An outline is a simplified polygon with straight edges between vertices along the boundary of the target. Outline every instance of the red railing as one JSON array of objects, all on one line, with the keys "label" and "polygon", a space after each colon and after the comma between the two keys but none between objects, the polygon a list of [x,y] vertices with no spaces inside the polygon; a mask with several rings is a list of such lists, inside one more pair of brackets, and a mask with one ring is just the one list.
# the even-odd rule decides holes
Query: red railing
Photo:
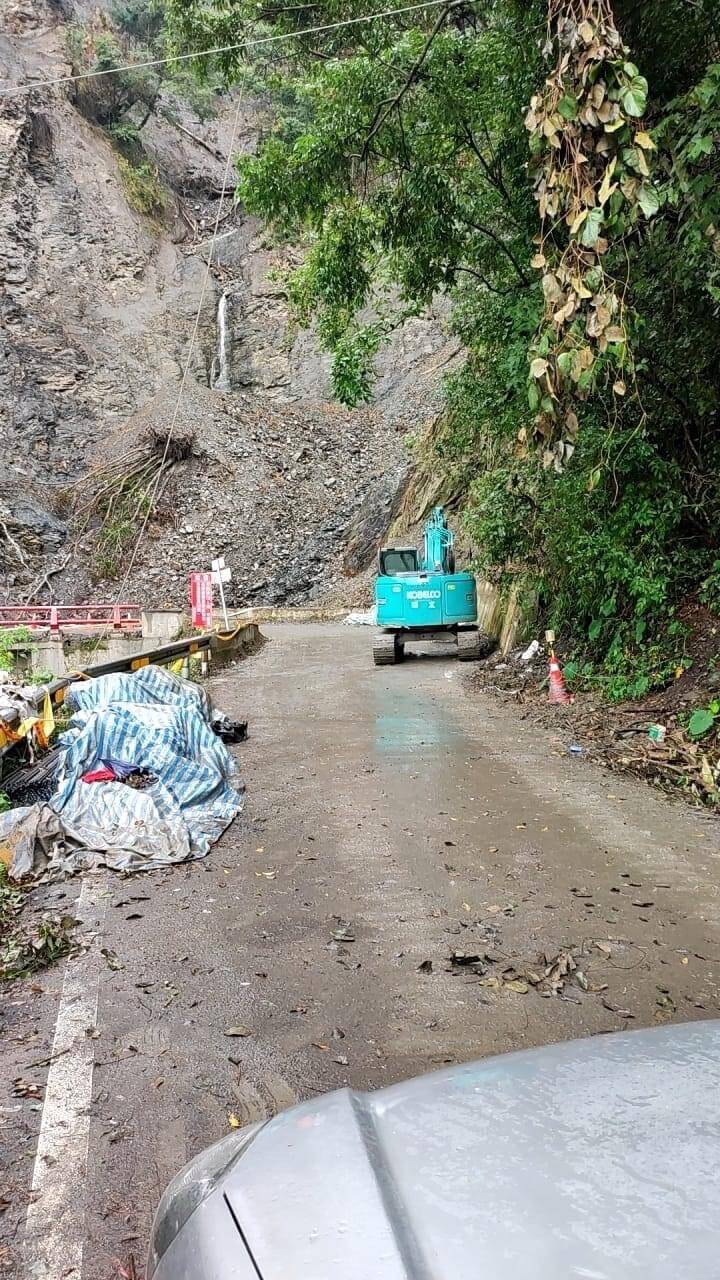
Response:
[{"label": "red railing", "polygon": [[0,606],[0,628],[12,628],[21,627],[49,629],[52,634],[70,627],[92,629],[108,628],[117,631],[141,631],[141,606],[131,604],[49,605],[28,604],[12,606]]}]

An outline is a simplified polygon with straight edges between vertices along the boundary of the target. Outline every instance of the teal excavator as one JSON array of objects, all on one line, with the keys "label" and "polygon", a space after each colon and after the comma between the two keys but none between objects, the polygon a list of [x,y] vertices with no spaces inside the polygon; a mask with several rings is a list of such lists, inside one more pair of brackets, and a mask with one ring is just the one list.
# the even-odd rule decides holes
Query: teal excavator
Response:
[{"label": "teal excavator", "polygon": [[378,630],[373,645],[373,658],[376,665],[392,664],[403,660],[406,641],[455,641],[458,659],[470,662],[486,655],[489,642],[477,627],[477,592],[474,576],[466,571],[456,571],[454,537],[441,507],[435,507],[425,523],[422,554],[414,547],[384,547],[379,553],[379,571],[375,586]]}]

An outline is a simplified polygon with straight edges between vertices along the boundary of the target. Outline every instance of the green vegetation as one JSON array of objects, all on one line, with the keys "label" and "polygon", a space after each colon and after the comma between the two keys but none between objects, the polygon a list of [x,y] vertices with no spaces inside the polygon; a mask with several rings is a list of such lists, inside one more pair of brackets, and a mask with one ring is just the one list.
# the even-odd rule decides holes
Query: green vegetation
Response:
[{"label": "green vegetation", "polygon": [[167,197],[160,182],[157,169],[146,161],[135,164],[121,156],[118,162],[123,187],[128,204],[137,212],[151,218],[160,217],[166,209]]},{"label": "green vegetation", "polygon": [[[275,231],[308,247],[304,264],[288,283],[296,313],[334,356],[333,382],[336,396],[351,405],[370,395],[376,347],[404,316],[419,312],[442,290],[452,297],[452,325],[468,350],[465,367],[446,381],[447,412],[425,445],[425,462],[445,472],[455,492],[464,495],[466,526],[478,549],[478,567],[501,582],[520,578],[537,591],[543,614],[613,698],[637,695],[667,680],[685,653],[676,608],[689,595],[720,606],[720,364],[717,359],[720,294],[720,66],[720,11],[715,0],[650,0],[642,6],[627,0],[490,0],[482,5],[463,3],[298,38],[261,55],[275,116],[255,156],[239,159],[239,197]],[[334,0],[311,9],[234,0],[167,0],[169,34],[179,49],[235,42],[251,34],[284,33],[367,12],[360,0]],[[229,83],[239,78],[242,52],[217,59]]]},{"label": "green vegetation", "polygon": [[11,882],[4,864],[0,862],[0,981],[8,981],[49,966],[71,949],[72,944],[70,935],[77,922],[70,916],[57,917],[49,915],[40,920],[31,930],[24,930],[18,922],[25,900],[25,893]]},{"label": "green vegetation", "polygon": [[27,627],[18,627],[0,630],[0,670],[10,672],[15,668],[15,659],[14,648],[19,647],[30,647],[32,643],[32,634]]},{"label": "green vegetation", "polygon": [[137,535],[139,526],[151,505],[150,491],[131,480],[115,494],[102,514],[103,520],[98,533],[98,550],[94,566],[94,579],[114,579],[119,575],[125,553]]},{"label": "green vegetation", "polygon": [[132,61],[145,62],[154,56],[149,50],[124,39],[113,29],[105,26],[74,24],[67,29],[66,46],[74,73],[93,71],[103,72],[101,76],[78,81],[75,87],[77,105],[87,118],[108,129],[121,123],[131,110],[136,110],[142,118],[138,128],[143,128],[157,100],[160,90],[160,78],[153,68],[131,67],[115,72],[113,68]]},{"label": "green vegetation", "polygon": [[[32,633],[27,627],[17,627],[6,630],[0,630],[0,671],[14,672],[16,667],[16,658],[15,649],[19,648],[28,651],[31,657],[37,656]],[[53,673],[45,669],[33,668],[29,670],[22,670],[17,677],[24,685],[43,684],[48,683],[54,679]]]},{"label": "green vegetation", "polygon": [[71,24],[66,31],[66,47],[74,73],[98,72],[103,74],[78,81],[74,90],[78,107],[89,120],[103,128],[120,155],[120,173],[130,208],[151,219],[160,219],[167,210],[167,197],[143,144],[143,131],[153,111],[159,112],[171,123],[177,123],[177,102],[181,102],[204,121],[213,116],[221,83],[210,67],[202,80],[193,74],[186,63],[151,66],[140,65],[165,57],[165,0],[116,0],[107,16],[97,12],[89,22]]},{"label": "green vegetation", "polygon": [[720,713],[720,702],[715,700],[706,708],[695,709],[688,722],[688,732],[692,738],[699,738],[704,736],[713,728]]},{"label": "green vegetation", "polygon": [[[111,6],[109,15],[96,14],[90,22],[70,24],[66,30],[66,48],[74,72],[98,71],[104,73],[100,78],[81,81],[76,87],[78,106],[88,118],[108,129],[112,137],[122,146],[129,144],[134,148],[141,139],[141,131],[161,96],[180,99],[202,122],[215,115],[217,95],[223,86],[219,75],[209,66],[202,77],[195,74],[190,63],[164,63],[158,67],[139,65],[166,57],[165,24],[165,0],[118,0]],[[160,109],[168,119],[173,120],[173,111],[166,101]]]}]

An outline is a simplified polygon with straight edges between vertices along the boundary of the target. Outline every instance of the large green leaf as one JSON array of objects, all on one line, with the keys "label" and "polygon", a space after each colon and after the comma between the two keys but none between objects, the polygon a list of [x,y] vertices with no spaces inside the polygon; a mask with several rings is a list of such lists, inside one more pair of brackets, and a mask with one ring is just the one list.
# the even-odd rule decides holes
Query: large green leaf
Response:
[{"label": "large green leaf", "polygon": [[630,79],[629,85],[624,90],[621,96],[621,102],[624,109],[629,116],[637,118],[645,113],[647,102],[648,83],[644,76],[636,75]]},{"label": "large green leaf", "polygon": [[575,97],[569,94],[565,94],[558,102],[557,109],[560,115],[567,121],[571,121],[575,119],[577,115],[577,101]]},{"label": "large green leaf", "polygon": [[648,218],[653,217],[657,212],[659,208],[659,198],[656,189],[649,183],[642,183],[639,189],[637,197],[637,201],[644,214]]},{"label": "large green leaf", "polygon": [[703,708],[693,712],[688,725],[688,732],[693,737],[698,737],[702,736],[712,728],[715,722],[715,718],[711,711]]},{"label": "large green leaf", "polygon": [[603,211],[599,208],[594,208],[590,212],[583,226],[581,237],[581,243],[587,247],[592,247],[597,243],[602,225],[603,219]]}]

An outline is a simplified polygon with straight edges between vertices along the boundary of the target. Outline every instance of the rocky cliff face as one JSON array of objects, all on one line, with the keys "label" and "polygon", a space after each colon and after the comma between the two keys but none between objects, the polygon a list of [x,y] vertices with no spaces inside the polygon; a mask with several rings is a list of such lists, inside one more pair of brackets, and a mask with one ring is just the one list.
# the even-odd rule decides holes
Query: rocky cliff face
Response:
[{"label": "rocky cliff face", "polygon": [[[0,593],[6,598],[113,598],[118,588],[150,605],[184,601],[188,570],[205,566],[210,554],[224,554],[235,571],[235,600],[299,601],[331,591],[371,553],[407,475],[406,431],[420,427],[432,409],[437,378],[458,353],[435,314],[406,324],[379,359],[375,404],[351,414],[328,402],[327,363],[310,334],[293,332],[278,271],[288,262],[287,252],[268,247],[262,228],[227,200],[210,272],[206,266],[236,102],[219,97],[215,116],[203,125],[183,102],[161,94],[140,130],[144,159],[158,177],[164,206],[150,217],[134,209],[127,168],[107,132],[83,114],[76,90],[64,88],[25,90],[0,98],[0,276],[2,313],[0,423],[4,466],[0,475]],[[66,33],[73,20],[107,21],[89,6],[46,0],[12,0],[0,17],[0,83],[4,88],[67,73]],[[153,509],[127,502],[131,488],[119,482],[122,456],[149,456],[142,484],[154,481],[152,450],[166,438],[174,417],[186,445],[164,470]],[[263,113],[260,103],[243,101],[237,150],[254,147]],[[147,514],[147,530],[126,582],[130,545]],[[348,528],[364,552],[344,557]],[[101,493],[110,461],[114,486]],[[190,358],[183,396],[178,395],[188,354]],[[190,341],[202,297],[196,339]]]}]

